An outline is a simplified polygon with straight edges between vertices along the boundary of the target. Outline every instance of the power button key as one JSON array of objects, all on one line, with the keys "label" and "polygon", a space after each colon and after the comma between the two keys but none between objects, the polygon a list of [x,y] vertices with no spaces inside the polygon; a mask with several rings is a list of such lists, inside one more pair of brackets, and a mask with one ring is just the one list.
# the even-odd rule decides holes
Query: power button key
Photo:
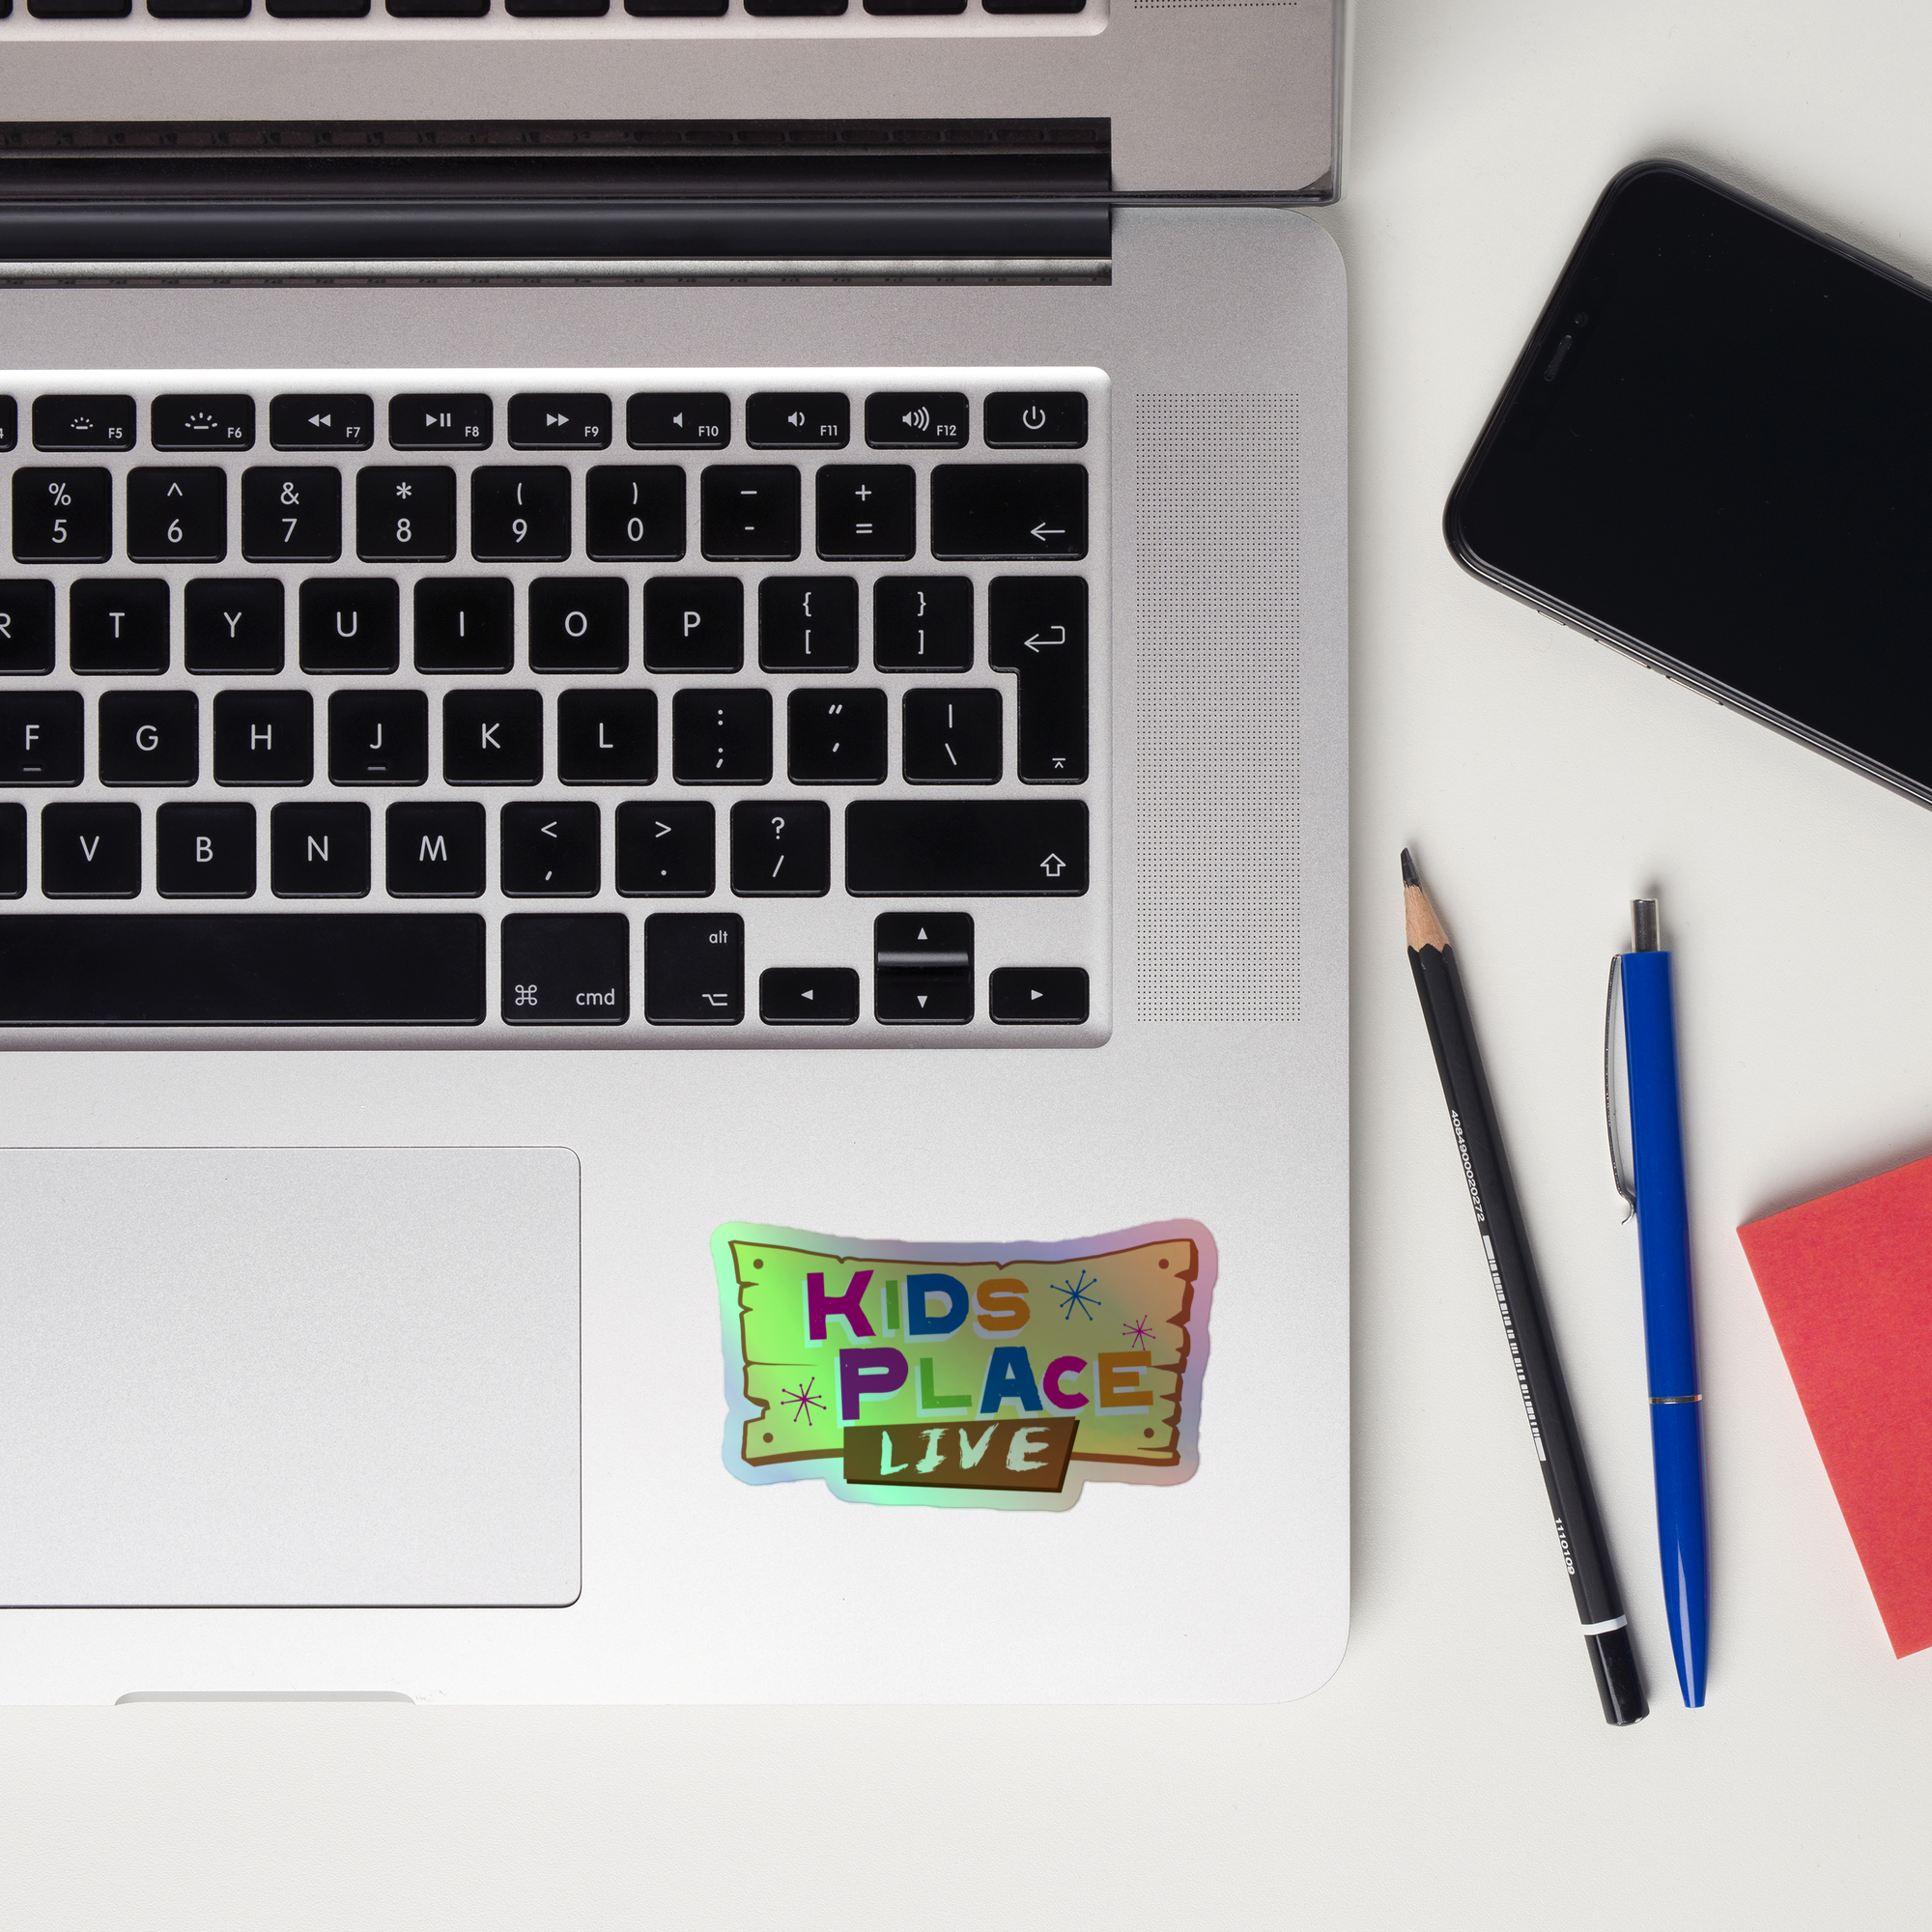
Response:
[{"label": "power button key", "polygon": [[1017,391],[989,393],[983,405],[983,442],[991,448],[1082,448],[1088,440],[1088,401],[1082,392]]}]

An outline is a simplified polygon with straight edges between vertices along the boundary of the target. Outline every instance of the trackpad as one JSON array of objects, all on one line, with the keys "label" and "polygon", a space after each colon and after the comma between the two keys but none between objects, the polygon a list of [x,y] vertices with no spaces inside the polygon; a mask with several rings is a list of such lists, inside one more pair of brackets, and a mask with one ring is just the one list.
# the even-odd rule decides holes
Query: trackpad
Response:
[{"label": "trackpad", "polygon": [[578,1160],[566,1149],[0,1150],[0,1603],[9,1605],[561,1605],[580,1589]]}]

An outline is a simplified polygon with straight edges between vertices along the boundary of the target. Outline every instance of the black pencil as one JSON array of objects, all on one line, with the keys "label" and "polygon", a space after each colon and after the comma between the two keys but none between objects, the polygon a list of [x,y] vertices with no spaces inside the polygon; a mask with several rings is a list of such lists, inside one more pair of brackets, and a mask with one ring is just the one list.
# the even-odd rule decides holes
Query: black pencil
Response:
[{"label": "black pencil", "polygon": [[1605,1719],[1615,1726],[1633,1723],[1648,1715],[1619,1590],[1514,1188],[1452,947],[1406,850],[1402,858],[1408,955],[1436,1061],[1466,1181]]}]

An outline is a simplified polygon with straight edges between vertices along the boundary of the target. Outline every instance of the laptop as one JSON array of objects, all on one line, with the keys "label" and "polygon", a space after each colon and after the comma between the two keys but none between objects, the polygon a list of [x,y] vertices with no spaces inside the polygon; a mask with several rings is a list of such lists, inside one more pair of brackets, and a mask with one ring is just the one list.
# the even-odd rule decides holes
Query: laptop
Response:
[{"label": "laptop", "polygon": [[[1338,1663],[1348,1629],[1348,1080],[1345,287],[1331,242],[1283,199],[1332,193],[1340,43],[1329,9],[945,15],[172,16],[14,14],[1,168],[0,1067],[8,1097],[0,1263],[0,1694],[18,1700],[301,1696],[565,1701],[1248,1701],[1304,1694]],[[1199,31],[1202,64],[1314,46],[1293,113],[1137,92],[1179,25]],[[644,74],[672,49],[707,80],[695,121],[556,117],[574,73]],[[473,75],[465,120],[334,120],[376,63],[386,75]],[[873,59],[893,61],[895,114],[953,84],[947,122],[854,119]],[[214,73],[287,119],[219,120]],[[1147,174],[1191,151],[1212,179]]]}]

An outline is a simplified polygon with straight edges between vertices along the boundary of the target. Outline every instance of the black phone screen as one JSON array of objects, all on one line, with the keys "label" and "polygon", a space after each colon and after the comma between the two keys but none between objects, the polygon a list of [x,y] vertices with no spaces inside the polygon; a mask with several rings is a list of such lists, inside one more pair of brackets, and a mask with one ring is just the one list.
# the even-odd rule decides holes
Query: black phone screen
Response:
[{"label": "black phone screen", "polygon": [[1450,547],[1477,574],[1577,623],[1916,791],[1932,795],[1932,298],[1872,265],[1680,167],[1653,163],[1619,176],[1600,204],[1448,504]]}]

